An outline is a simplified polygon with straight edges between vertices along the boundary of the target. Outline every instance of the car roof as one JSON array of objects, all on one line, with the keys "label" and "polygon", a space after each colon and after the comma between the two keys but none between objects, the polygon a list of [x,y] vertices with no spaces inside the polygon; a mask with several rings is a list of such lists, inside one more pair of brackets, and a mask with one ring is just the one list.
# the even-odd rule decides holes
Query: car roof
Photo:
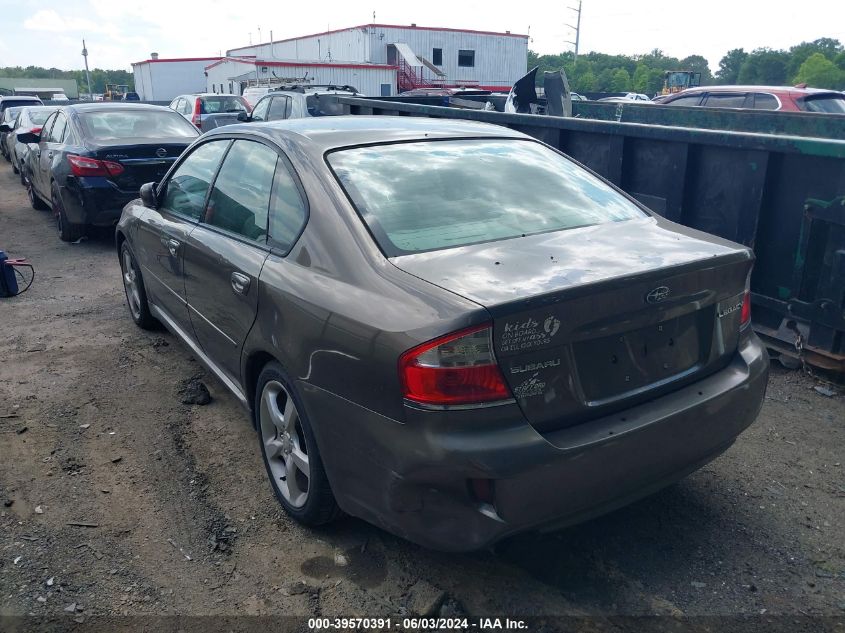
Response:
[{"label": "car roof", "polygon": [[4,95],[0,97],[0,101],[8,100],[25,101],[42,101],[39,97],[30,96],[26,95]]},{"label": "car roof", "polygon": [[485,138],[500,137],[528,139],[527,135],[505,127],[491,124],[451,119],[440,119],[386,116],[331,116],[281,120],[268,122],[229,125],[210,130],[204,136],[211,136],[247,133],[257,133],[277,141],[287,139],[296,141],[309,140],[315,151],[323,152],[353,145],[451,138]]},{"label": "car roof", "polygon": [[79,113],[101,111],[109,111],[118,110],[122,111],[137,110],[160,111],[174,112],[169,107],[148,104],[119,102],[108,102],[100,101],[98,102],[76,103],[71,105],[63,106],[62,109],[68,110]]},{"label": "car roof", "polygon": [[716,86],[701,86],[687,89],[669,96],[674,97],[678,95],[695,94],[703,92],[755,92],[786,93],[794,93],[799,95],[820,94],[826,93],[833,94],[841,94],[834,90],[813,88],[801,88],[794,86],[776,86],[754,85],[720,85]]}]

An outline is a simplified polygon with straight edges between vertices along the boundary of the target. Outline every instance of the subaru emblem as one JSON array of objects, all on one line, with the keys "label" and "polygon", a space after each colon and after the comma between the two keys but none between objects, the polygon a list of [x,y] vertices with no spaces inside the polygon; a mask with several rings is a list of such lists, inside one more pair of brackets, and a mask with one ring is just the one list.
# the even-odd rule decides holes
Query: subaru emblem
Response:
[{"label": "subaru emblem", "polygon": [[160,148],[156,150],[156,156],[160,158],[164,158],[167,154],[167,150],[164,148]]},{"label": "subaru emblem", "polygon": [[669,297],[670,291],[668,287],[664,286],[660,286],[648,292],[645,298],[647,303],[658,303],[663,301]]}]

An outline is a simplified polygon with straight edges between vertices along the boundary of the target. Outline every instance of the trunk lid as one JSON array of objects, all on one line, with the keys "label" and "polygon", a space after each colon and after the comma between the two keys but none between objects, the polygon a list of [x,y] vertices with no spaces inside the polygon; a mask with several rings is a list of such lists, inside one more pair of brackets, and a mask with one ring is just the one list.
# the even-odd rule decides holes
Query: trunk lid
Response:
[{"label": "trunk lid", "polygon": [[142,184],[149,182],[159,182],[170,167],[187,147],[193,139],[161,139],[157,140],[143,139],[122,139],[114,144],[103,144],[93,148],[91,156],[97,159],[120,163],[125,170],[119,176],[108,178],[122,190],[138,190]]},{"label": "trunk lid", "polygon": [[392,262],[402,270],[481,304],[492,314],[495,353],[504,375],[526,417],[539,430],[550,430],[576,424],[660,395],[727,365],[738,344],[741,300],[753,256],[747,248],[663,221],[649,218],[392,258]]},{"label": "trunk lid", "polygon": [[210,114],[205,114],[201,115],[201,122],[203,132],[219,127],[239,123],[238,118],[240,111],[235,111],[231,112]]}]

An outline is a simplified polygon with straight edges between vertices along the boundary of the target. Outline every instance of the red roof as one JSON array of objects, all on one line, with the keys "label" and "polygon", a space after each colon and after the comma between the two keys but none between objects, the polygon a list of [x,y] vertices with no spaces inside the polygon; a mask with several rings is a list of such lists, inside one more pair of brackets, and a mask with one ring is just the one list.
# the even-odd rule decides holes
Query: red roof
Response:
[{"label": "red roof", "polygon": [[180,58],[165,58],[149,59],[137,62],[133,62],[131,66],[147,63],[159,63],[182,62],[212,61],[222,60],[221,56],[215,56],[213,57],[202,57]]},{"label": "red roof", "polygon": [[397,66],[382,64],[358,63],[347,63],[321,62],[301,60],[297,61],[273,61],[255,60],[255,66],[286,67],[302,67],[306,66],[321,67],[346,68],[381,69],[396,70]]},{"label": "red roof", "polygon": [[408,25],[370,24],[362,25],[325,31],[323,32],[289,38],[258,44],[229,49],[229,51],[233,51],[246,49],[267,44],[274,44],[287,42],[352,30],[370,28],[384,28],[411,29],[431,31],[440,31],[499,36],[524,38],[528,39],[529,35],[476,30],[439,27],[424,27]]}]

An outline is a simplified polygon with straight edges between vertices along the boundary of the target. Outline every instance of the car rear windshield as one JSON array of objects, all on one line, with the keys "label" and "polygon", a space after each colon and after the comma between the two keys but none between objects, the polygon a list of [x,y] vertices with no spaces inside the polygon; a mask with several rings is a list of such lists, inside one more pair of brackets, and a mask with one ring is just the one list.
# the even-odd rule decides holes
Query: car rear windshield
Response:
[{"label": "car rear windshield", "polygon": [[16,107],[35,106],[42,105],[41,100],[31,99],[11,99],[7,98],[2,100],[2,108],[5,112],[5,110],[11,107]]},{"label": "car rear windshield", "polygon": [[44,123],[51,113],[56,112],[56,108],[43,107],[45,108],[27,108],[27,115],[33,124],[40,125]]},{"label": "car rear windshield", "polygon": [[634,204],[602,181],[560,154],[539,143],[528,140],[477,139],[468,140],[429,141],[361,147],[334,151],[326,157],[332,169],[383,251],[389,256],[435,250],[643,217],[644,213]]},{"label": "car rear windshield", "polygon": [[202,107],[201,114],[212,114],[226,112],[245,112],[248,110],[239,96],[212,96],[210,97],[203,97],[201,100]]},{"label": "car rear windshield", "polygon": [[804,99],[805,110],[811,112],[845,114],[845,96],[833,94],[827,94],[816,96],[809,96]]},{"label": "car rear windshield", "polygon": [[197,129],[183,117],[171,111],[131,110],[123,110],[115,109],[80,113],[80,120],[86,137],[97,140],[109,140],[129,138],[159,138],[194,137],[198,135]]}]

